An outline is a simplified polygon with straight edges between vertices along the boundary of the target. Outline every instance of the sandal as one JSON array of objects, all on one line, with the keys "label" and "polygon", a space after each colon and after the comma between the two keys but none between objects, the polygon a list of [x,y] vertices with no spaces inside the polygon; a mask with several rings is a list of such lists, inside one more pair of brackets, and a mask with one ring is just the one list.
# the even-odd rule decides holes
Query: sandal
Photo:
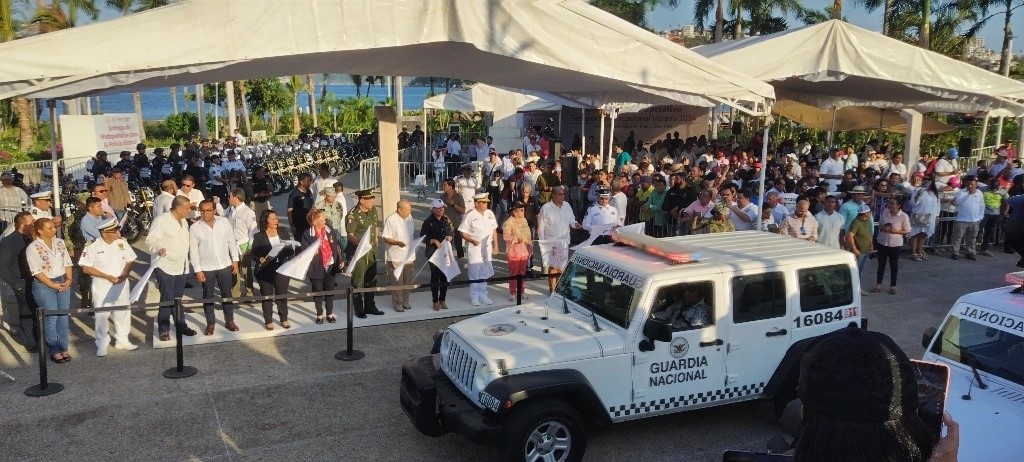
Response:
[{"label": "sandal", "polygon": [[273,331],[274,329],[274,325],[271,323],[265,323],[265,329],[268,331]]},{"label": "sandal", "polygon": [[337,322],[337,318],[333,315],[329,315],[326,317],[326,321],[329,323],[335,323]]},{"label": "sandal", "polygon": [[515,295],[511,295],[508,297],[508,301],[511,302],[515,302],[516,300],[516,299]]},{"label": "sandal", "polygon": [[870,293],[880,293],[882,290],[881,286],[877,286],[870,290]]},{"label": "sandal", "polygon": [[441,306],[439,302],[434,302],[432,307],[434,311],[439,311],[441,308]]},{"label": "sandal", "polygon": [[896,287],[892,287],[889,289],[889,293],[892,295],[896,295],[897,294],[896,289]]},{"label": "sandal", "polygon": [[59,364],[64,363],[67,361],[61,355],[57,354],[50,356],[50,360],[53,362]]},{"label": "sandal", "polygon": [[315,323],[318,324],[323,324],[324,322],[324,318],[321,316],[317,316],[315,320]]},{"label": "sandal", "polygon": [[64,362],[68,362],[72,359],[69,353],[67,352],[63,352],[62,355]]},{"label": "sandal", "polygon": [[281,322],[281,326],[285,329],[290,329],[291,327],[290,321],[284,320],[282,321]]}]

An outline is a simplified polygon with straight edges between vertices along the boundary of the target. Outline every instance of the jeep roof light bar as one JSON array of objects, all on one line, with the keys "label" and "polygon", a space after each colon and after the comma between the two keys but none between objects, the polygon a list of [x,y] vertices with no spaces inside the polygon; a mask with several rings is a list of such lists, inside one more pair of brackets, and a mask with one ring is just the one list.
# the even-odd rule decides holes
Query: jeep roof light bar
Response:
[{"label": "jeep roof light bar", "polygon": [[677,243],[669,242],[640,233],[625,232],[627,233],[614,232],[613,239],[623,244],[655,256],[659,257],[676,264],[698,262],[701,258],[701,254],[688,246]]}]

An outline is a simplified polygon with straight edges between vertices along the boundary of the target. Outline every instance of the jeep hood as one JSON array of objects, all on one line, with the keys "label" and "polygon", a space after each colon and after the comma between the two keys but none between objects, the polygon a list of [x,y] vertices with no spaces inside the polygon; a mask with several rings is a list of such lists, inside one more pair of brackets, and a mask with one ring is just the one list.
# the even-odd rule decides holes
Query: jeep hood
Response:
[{"label": "jeep hood", "polygon": [[449,328],[492,364],[495,359],[504,359],[509,370],[559,363],[622,353],[623,342],[620,336],[621,328],[601,321],[601,332],[595,332],[592,319],[584,316],[578,311],[572,310],[566,315],[561,308],[546,309],[544,302],[497,310],[456,323]]},{"label": "jeep hood", "polygon": [[[983,379],[989,387],[982,391],[977,385],[969,386],[972,380],[971,373],[952,368],[951,379],[946,405],[947,410],[960,427],[959,461],[972,462],[1021,460],[1024,454],[1024,393],[1018,389],[1008,387],[998,380],[984,374]],[[967,394],[969,388],[971,399],[965,400],[961,397]]]}]

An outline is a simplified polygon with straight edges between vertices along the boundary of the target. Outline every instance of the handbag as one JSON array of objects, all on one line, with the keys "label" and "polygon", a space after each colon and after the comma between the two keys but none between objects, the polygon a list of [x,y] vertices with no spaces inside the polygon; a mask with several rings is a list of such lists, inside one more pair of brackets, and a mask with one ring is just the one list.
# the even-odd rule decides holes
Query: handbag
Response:
[{"label": "handbag", "polygon": [[929,226],[931,221],[931,214],[919,213],[915,213],[911,215],[911,226]]}]

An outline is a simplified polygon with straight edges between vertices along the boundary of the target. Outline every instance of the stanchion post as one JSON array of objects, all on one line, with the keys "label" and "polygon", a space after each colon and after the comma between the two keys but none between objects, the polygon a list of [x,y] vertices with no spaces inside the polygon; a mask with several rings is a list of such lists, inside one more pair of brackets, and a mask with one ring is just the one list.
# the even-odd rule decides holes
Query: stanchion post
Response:
[{"label": "stanchion post", "polygon": [[181,297],[174,299],[174,313],[176,346],[176,367],[165,370],[163,374],[165,378],[174,379],[186,378],[194,375],[198,372],[197,368],[190,366],[185,366],[183,359],[183,334],[182,329],[185,324],[182,302]]},{"label": "stanchion post", "polygon": [[52,383],[48,381],[47,359],[47,354],[45,342],[45,330],[44,326],[45,320],[45,315],[43,307],[37,307],[36,314],[38,325],[38,330],[37,334],[38,342],[39,380],[39,384],[31,386],[24,391],[25,395],[31,397],[40,397],[52,395],[63,391],[64,387],[61,383]]},{"label": "stanchion post", "polygon": [[515,282],[517,287],[516,300],[516,305],[522,305],[523,291],[524,287],[523,274],[517,274]]},{"label": "stanchion post", "polygon": [[353,349],[354,321],[353,289],[349,287],[346,294],[347,304],[346,349],[335,354],[335,359],[343,361],[355,361],[363,358],[366,354],[361,351]]}]

